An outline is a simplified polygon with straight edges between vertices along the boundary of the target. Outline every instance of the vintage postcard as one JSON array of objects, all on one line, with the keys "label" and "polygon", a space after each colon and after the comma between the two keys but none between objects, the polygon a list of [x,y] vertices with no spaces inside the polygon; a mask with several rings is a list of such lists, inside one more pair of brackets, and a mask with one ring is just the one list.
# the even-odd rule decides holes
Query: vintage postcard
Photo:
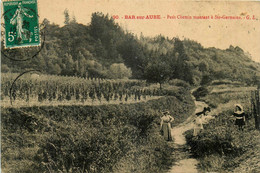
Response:
[{"label": "vintage postcard", "polygon": [[226,1],[136,0],[2,0],[1,6],[1,172],[6,173],[201,173],[219,173],[223,172],[250,173],[260,172],[260,97],[260,1]]}]

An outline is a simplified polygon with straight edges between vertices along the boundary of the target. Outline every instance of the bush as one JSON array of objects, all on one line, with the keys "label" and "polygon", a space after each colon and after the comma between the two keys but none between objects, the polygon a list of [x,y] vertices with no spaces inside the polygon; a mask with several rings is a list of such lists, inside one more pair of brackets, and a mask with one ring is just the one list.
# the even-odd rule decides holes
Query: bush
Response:
[{"label": "bush", "polygon": [[[186,134],[186,139],[188,144],[191,148],[193,155],[200,160],[199,166],[203,173],[205,171],[209,172],[214,171],[220,172],[225,171],[231,172],[242,163],[247,159],[256,156],[251,156],[252,150],[257,150],[258,143],[257,138],[260,134],[259,132],[254,131],[253,119],[247,121],[246,123],[248,124],[243,132],[239,131],[237,127],[234,125],[234,121],[231,119],[232,111],[228,110],[223,112],[217,117],[208,124],[204,125],[204,130],[197,136],[193,138],[192,131],[188,131]],[[217,162],[220,165],[216,165]],[[256,166],[256,164],[253,165]]]},{"label": "bush", "polygon": [[200,87],[192,93],[196,99],[196,100],[200,100],[201,97],[204,97],[209,94],[209,92],[207,88],[203,86],[201,87]]},{"label": "bush", "polygon": [[123,63],[115,63],[111,65],[108,72],[108,77],[114,79],[121,79],[125,78],[126,79],[130,78],[132,76],[132,72],[131,69],[126,67]]},{"label": "bush", "polygon": [[6,73],[10,71],[9,67],[5,64],[1,64],[1,71],[2,73]]},{"label": "bush", "polygon": [[215,80],[211,82],[211,85],[231,85],[236,86],[240,86],[243,84],[241,82],[228,80],[227,79],[225,80]]},{"label": "bush", "polygon": [[236,155],[241,154],[241,149],[236,147],[237,146],[233,146],[231,134],[227,133],[226,132],[223,136],[217,133],[209,133],[209,131],[203,131],[205,132],[199,134],[197,137],[193,137],[191,130],[186,136],[187,142],[191,147],[192,153],[197,157],[204,157],[206,156],[215,154],[220,155]]},{"label": "bush", "polygon": [[[167,97],[163,97],[157,100],[134,104],[109,105],[95,106],[60,106],[54,107],[50,106],[40,107],[14,108],[10,108],[2,110],[2,167],[7,172],[13,169],[14,163],[25,161],[31,165],[30,170],[33,172],[101,172],[120,172],[120,170],[127,170],[127,172],[161,172],[167,168],[171,155],[172,149],[159,133],[160,114],[159,110],[169,109],[175,118],[175,123],[183,122],[193,110],[194,103],[188,93],[184,91],[179,95],[183,101],[172,96]],[[22,154],[24,150],[34,149],[30,156]],[[8,148],[12,148],[16,155],[10,155]],[[25,172],[22,169],[14,172]],[[28,166],[29,164],[23,165]]]},{"label": "bush", "polygon": [[182,80],[178,79],[173,79],[168,82],[170,85],[183,87],[184,88],[189,88],[190,86],[190,84]]}]

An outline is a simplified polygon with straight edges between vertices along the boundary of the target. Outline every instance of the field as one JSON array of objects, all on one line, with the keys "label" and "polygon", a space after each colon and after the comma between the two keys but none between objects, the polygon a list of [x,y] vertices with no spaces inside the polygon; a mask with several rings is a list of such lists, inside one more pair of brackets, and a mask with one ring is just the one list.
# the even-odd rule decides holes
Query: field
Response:
[{"label": "field", "polygon": [[[209,104],[213,109],[212,114],[217,118],[211,120],[209,124],[204,125],[204,130],[196,137],[192,137],[192,131],[187,132],[186,138],[193,154],[200,162],[199,167],[202,172],[260,172],[259,166],[260,150],[259,140],[260,136],[260,132],[255,129],[255,121],[253,116],[251,113],[251,91],[257,90],[255,87],[247,87],[240,84],[228,84],[212,83],[214,84],[203,88],[204,96],[199,98]],[[241,104],[244,108],[246,115],[246,123],[244,131],[239,131],[235,125],[235,117],[232,115],[234,111],[234,104]]]},{"label": "field", "polygon": [[152,99],[156,99],[167,93],[162,93],[158,86],[156,85],[151,86],[144,81],[136,80],[119,80],[93,79],[89,79],[74,77],[44,75],[40,74],[25,74],[13,83],[14,79],[20,74],[10,73],[3,73],[2,77],[1,95],[2,107],[17,107],[47,105],[51,105],[55,106],[60,105],[95,105],[108,104],[131,103],[151,100]]},{"label": "field", "polygon": [[[194,104],[188,89],[180,86],[182,83],[178,86],[168,85],[164,85],[162,90],[159,90],[159,86],[146,84],[142,81],[99,81],[82,79],[80,82],[86,82],[88,94],[92,87],[96,86],[95,91],[101,88],[105,89],[109,83],[112,87],[114,92],[101,92],[103,98],[105,94],[120,92],[121,89],[127,92],[132,92],[131,97],[135,98],[135,91],[155,91],[155,99],[145,100],[143,93],[141,99],[146,101],[140,102],[122,103],[119,98],[117,103],[112,104],[102,100],[100,105],[84,105],[77,102],[75,91],[72,95],[71,99],[75,101],[75,105],[53,105],[41,106],[41,101],[34,106],[28,105],[10,106],[2,107],[1,114],[2,159],[1,166],[3,172],[13,173],[20,172],[30,173],[39,172],[71,172],[75,173],[86,172],[95,172],[99,173],[106,172],[161,172],[167,170],[174,161],[171,154],[173,148],[162,137],[159,132],[161,110],[168,109],[175,118],[174,125],[184,121],[194,110]],[[48,82],[43,76],[40,78],[29,80],[32,86],[30,90],[22,90],[23,86],[28,84],[28,79],[18,81],[16,89],[17,93],[29,92],[29,102],[35,98],[39,97],[36,91],[43,91],[49,94],[52,86],[63,87],[62,82],[68,82],[73,90],[82,89],[78,84],[79,78],[75,83],[72,78],[66,81],[67,77],[57,81],[57,76],[47,76],[49,81],[56,81],[56,83]],[[23,99],[26,103],[26,97],[22,98],[19,94],[19,99]],[[2,90],[9,88],[7,86],[2,87]],[[62,89],[57,89],[57,95]],[[95,92],[95,100],[97,97],[97,92]],[[151,97],[148,93],[145,97]],[[123,85],[114,89],[113,87]],[[8,91],[5,96],[8,98]],[[2,83],[6,86],[6,81]],[[61,100],[61,104],[65,102]],[[17,103],[15,99],[14,104]]]}]

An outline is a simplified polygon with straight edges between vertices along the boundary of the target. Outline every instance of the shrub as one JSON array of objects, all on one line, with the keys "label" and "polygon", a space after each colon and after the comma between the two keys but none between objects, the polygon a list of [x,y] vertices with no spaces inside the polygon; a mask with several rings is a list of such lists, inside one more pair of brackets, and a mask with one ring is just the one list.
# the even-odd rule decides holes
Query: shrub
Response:
[{"label": "shrub", "polygon": [[[260,135],[259,132],[253,131],[252,130],[254,127],[253,123],[253,119],[247,121],[247,125],[248,124],[243,132],[238,130],[238,129],[234,124],[234,122],[231,117],[233,112],[230,110],[223,112],[217,117],[208,124],[204,126],[204,131],[194,138],[191,131],[186,132],[186,138],[188,145],[190,145],[192,153],[196,157],[200,160],[199,168],[203,171],[209,171],[207,172],[215,171],[219,172],[226,171],[232,172],[233,170],[250,157],[251,150],[256,150],[259,142],[255,138]],[[220,165],[215,165],[217,163]]]},{"label": "shrub", "polygon": [[[183,91],[178,94],[182,101],[174,96],[163,97],[159,99],[136,104],[104,105],[100,106],[60,106],[54,107],[50,106],[40,107],[12,108],[7,108],[2,111],[2,165],[7,172],[12,169],[8,165],[27,160],[27,163],[32,163],[30,167],[32,172],[91,172],[118,172],[121,170],[129,170],[129,172],[161,172],[167,168],[171,155],[171,148],[159,133],[160,114],[159,110],[168,109],[172,113],[176,120],[174,124],[184,121],[193,110],[194,104],[187,91]],[[29,149],[33,149],[30,157],[21,153]],[[8,148],[12,148],[16,155],[10,155]],[[21,167],[17,168],[16,172],[23,172]],[[29,164],[23,165],[28,166]]]},{"label": "shrub", "polygon": [[189,88],[190,86],[190,84],[182,80],[178,79],[173,79],[168,82],[170,85],[183,87],[184,88]]},{"label": "shrub", "polygon": [[192,93],[196,99],[196,100],[200,100],[201,97],[204,97],[209,94],[209,92],[207,88],[203,86],[201,87],[200,87]]}]

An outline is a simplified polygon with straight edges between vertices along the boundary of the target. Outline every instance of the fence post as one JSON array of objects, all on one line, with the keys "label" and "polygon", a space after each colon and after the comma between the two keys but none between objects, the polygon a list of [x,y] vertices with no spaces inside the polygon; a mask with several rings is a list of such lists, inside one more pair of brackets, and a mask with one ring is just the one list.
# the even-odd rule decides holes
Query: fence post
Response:
[{"label": "fence post", "polygon": [[255,128],[259,130],[260,128],[259,124],[260,120],[260,109],[259,94],[259,90],[258,88],[255,92],[254,107],[254,112],[255,124]]},{"label": "fence post", "polygon": [[259,92],[260,88],[258,88],[257,91],[257,109],[258,111],[256,117],[257,115],[257,128],[256,129],[260,130],[260,105],[259,96]]},{"label": "fence post", "polygon": [[250,115],[250,119],[254,116],[255,112],[254,99],[254,93],[255,92],[251,91],[251,105],[250,110],[251,114]]}]

